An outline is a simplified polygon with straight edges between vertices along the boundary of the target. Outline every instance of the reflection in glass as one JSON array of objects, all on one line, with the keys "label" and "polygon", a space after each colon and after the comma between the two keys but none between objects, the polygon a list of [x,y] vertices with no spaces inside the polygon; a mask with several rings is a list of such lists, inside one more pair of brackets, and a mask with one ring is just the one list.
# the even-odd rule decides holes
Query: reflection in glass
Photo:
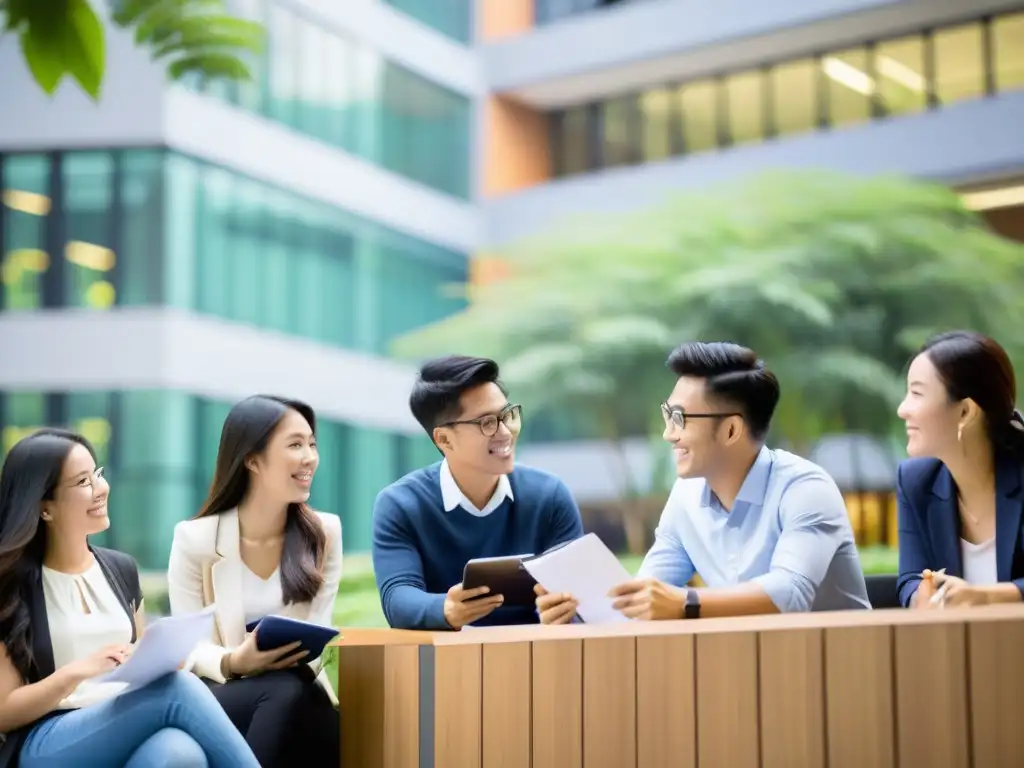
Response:
[{"label": "reflection in glass", "polygon": [[603,146],[603,167],[613,167],[630,164],[634,155],[634,145],[632,139],[632,131],[635,114],[635,97],[627,96],[606,101],[602,105],[601,111]]},{"label": "reflection in glass", "polygon": [[270,21],[267,31],[268,35],[269,65],[269,105],[268,114],[272,119],[293,127],[297,125],[296,102],[300,87],[298,69],[302,51],[297,48],[297,20],[291,9],[275,2],[271,7]]},{"label": "reflection in glass", "polygon": [[[235,103],[246,109],[256,112],[262,112],[265,107],[268,60],[268,53],[266,47],[260,54],[244,53],[252,76],[252,80],[234,84],[235,94]],[[232,13],[244,18],[259,22],[266,28],[268,15],[268,0],[233,0],[231,4]]]},{"label": "reflection in glass", "polygon": [[472,35],[471,25],[473,16],[472,11],[472,0],[383,0],[390,5],[458,42],[467,43],[471,41]]},{"label": "reflection in glass", "polygon": [[94,309],[109,309],[115,301],[112,273],[117,257],[113,250],[114,228],[113,207],[114,159],[110,152],[81,152],[66,154],[63,165],[64,204],[66,242],[64,246],[64,306],[87,307]]},{"label": "reflection in glass", "polygon": [[725,81],[729,125],[728,130],[732,142],[736,144],[749,143],[762,140],[764,136],[764,77],[760,69],[730,76]]},{"label": "reflection in glass", "polygon": [[927,86],[924,74],[924,40],[919,34],[913,36],[880,42],[876,47],[874,66],[876,77],[878,105],[881,116],[907,114],[923,111],[927,105]]},{"label": "reflection in glass", "polygon": [[817,106],[815,97],[816,93],[817,63],[811,59],[782,63],[771,70],[771,100],[774,111],[774,128],[776,133],[781,136],[813,130],[817,127]]},{"label": "reflection in glass", "polygon": [[43,277],[50,265],[51,258],[46,251],[46,223],[52,207],[49,193],[50,161],[47,156],[39,154],[9,155],[3,158],[0,173],[1,206],[3,241],[0,245],[2,264],[0,268],[0,285],[2,292],[0,308],[10,310],[40,308],[43,304]]},{"label": "reflection in glass", "polygon": [[718,121],[718,92],[717,83],[713,81],[699,81],[684,85],[677,91],[681,109],[681,121],[684,147],[686,152],[698,152],[715,148],[718,143],[717,125]]},{"label": "reflection in glass", "polygon": [[985,95],[985,82],[982,29],[980,24],[975,23],[936,31],[934,35],[935,89],[939,104],[944,105],[967,99],[977,98]]},{"label": "reflection in glass", "polygon": [[641,162],[652,162],[668,158],[672,153],[673,147],[672,134],[675,128],[675,121],[673,117],[673,109],[678,103],[672,97],[672,91],[666,88],[646,92],[639,97],[639,105],[643,127],[642,154]]},{"label": "reflection in glass", "polygon": [[836,127],[860,123],[871,118],[871,103],[875,90],[875,82],[868,73],[868,60],[866,48],[857,48],[831,54],[823,58],[821,64],[822,70],[827,80],[827,100],[831,125]]},{"label": "reflection in glass", "polygon": [[568,109],[561,114],[558,138],[556,145],[559,151],[558,164],[555,173],[560,176],[578,174],[587,171],[590,166],[588,155],[588,108],[580,106]]},{"label": "reflection in glass", "polygon": [[[120,280],[121,292],[119,303],[126,305],[153,305],[164,301],[164,258],[162,250],[164,243],[163,221],[164,211],[164,153],[156,150],[129,150],[121,154],[121,196],[122,214],[119,218],[120,228]],[[189,244],[191,240],[187,230],[175,230],[171,239],[180,239]]]},{"label": "reflection in glass", "polygon": [[316,23],[301,18],[296,20],[297,50],[298,55],[296,92],[297,126],[304,133],[328,142],[337,143],[337,137],[331,134],[331,122],[327,100],[328,78],[339,76],[326,69],[327,39],[331,35]]},{"label": "reflection in glass", "polygon": [[1024,12],[995,18],[992,23],[993,54],[995,71],[995,82],[997,91],[1003,91],[1024,88]]}]

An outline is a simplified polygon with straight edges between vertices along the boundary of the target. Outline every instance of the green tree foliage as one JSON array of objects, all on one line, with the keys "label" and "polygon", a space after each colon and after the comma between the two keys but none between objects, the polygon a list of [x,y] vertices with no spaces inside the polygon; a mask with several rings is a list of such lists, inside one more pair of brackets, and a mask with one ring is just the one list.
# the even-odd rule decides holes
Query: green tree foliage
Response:
[{"label": "green tree foliage", "polygon": [[927,335],[946,328],[971,328],[996,336],[1015,356],[1024,351],[1024,247],[997,236],[947,188],[898,178],[871,178],[818,172],[764,175],[674,197],[651,211],[600,219],[585,217],[508,250],[512,277],[475,290],[469,310],[400,339],[394,351],[410,359],[455,351],[492,356],[501,361],[505,378],[531,410],[561,408],[585,411],[600,436],[613,441],[661,429],[657,406],[673,385],[664,365],[668,350],[685,339],[730,339],[756,348],[781,378],[784,393],[772,437],[786,437],[802,449],[826,432],[856,430],[882,436],[892,433],[908,357]]},{"label": "green tree foliage", "polygon": [[[251,73],[245,62],[246,55],[259,52],[263,45],[263,28],[257,23],[233,17],[226,12],[223,0],[114,0],[109,3],[112,24],[133,31],[135,43],[149,51],[154,60],[165,62],[169,76],[174,81],[193,74],[205,78],[249,79]],[[106,67],[104,26],[94,8],[95,0],[0,0],[0,35],[11,34],[18,36],[26,64],[38,84],[48,95],[52,95],[66,76],[71,76],[91,98],[99,100]]]}]

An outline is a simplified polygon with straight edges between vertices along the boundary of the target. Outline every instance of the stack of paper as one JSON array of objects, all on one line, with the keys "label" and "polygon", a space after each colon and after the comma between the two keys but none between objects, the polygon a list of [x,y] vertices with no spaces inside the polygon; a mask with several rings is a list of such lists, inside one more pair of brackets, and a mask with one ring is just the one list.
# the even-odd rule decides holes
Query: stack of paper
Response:
[{"label": "stack of paper", "polygon": [[571,594],[578,602],[577,615],[588,623],[607,623],[630,621],[612,606],[614,600],[607,595],[613,587],[632,579],[631,575],[597,535],[590,533],[561,547],[536,557],[524,560],[523,565],[542,587],[551,593],[560,592]]}]

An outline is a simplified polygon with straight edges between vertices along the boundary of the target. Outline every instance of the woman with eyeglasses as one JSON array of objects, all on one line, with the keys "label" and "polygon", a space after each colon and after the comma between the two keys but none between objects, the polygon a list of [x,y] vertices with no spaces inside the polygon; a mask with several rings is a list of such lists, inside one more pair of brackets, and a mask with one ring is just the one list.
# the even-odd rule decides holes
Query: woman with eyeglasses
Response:
[{"label": "woman with eyeglasses", "polygon": [[258,768],[258,761],[207,688],[190,673],[175,672],[142,688],[116,696],[97,678],[125,661],[143,630],[143,601],[136,562],[126,554],[90,545],[88,537],[109,528],[107,505],[110,487],[88,441],[76,433],[46,428],[20,441],[10,451],[0,471],[0,733],[6,734],[0,749],[0,766],[28,768],[108,768],[162,766],[233,768]]},{"label": "woman with eyeglasses", "polygon": [[391,627],[424,630],[457,630],[469,625],[537,623],[538,615],[532,599],[514,606],[484,585],[464,590],[462,580],[465,564],[472,559],[538,553],[583,535],[578,507],[565,484],[552,474],[515,464],[515,446],[522,427],[522,406],[510,402],[499,379],[499,367],[493,360],[456,356],[429,361],[421,370],[410,397],[411,411],[442,455],[442,461],[412,472],[381,491],[374,504],[372,556],[383,609]]}]

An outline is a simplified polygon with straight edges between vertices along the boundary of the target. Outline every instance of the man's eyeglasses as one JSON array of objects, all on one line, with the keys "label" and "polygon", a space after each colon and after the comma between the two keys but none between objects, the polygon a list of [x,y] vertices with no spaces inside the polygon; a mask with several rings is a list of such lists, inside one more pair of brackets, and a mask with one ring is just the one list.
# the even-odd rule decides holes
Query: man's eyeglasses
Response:
[{"label": "man's eyeglasses", "polygon": [[488,414],[475,419],[452,421],[437,426],[448,427],[460,425],[477,425],[484,436],[489,437],[494,436],[498,429],[499,423],[504,424],[509,431],[516,435],[521,429],[522,423],[522,406],[518,404],[508,404],[497,414]]},{"label": "man's eyeglasses", "polygon": [[735,412],[687,413],[680,408],[671,406],[667,403],[661,403],[661,409],[662,415],[666,425],[671,424],[680,429],[685,428],[686,420],[692,418],[723,418],[733,416],[742,416],[742,414]]}]

